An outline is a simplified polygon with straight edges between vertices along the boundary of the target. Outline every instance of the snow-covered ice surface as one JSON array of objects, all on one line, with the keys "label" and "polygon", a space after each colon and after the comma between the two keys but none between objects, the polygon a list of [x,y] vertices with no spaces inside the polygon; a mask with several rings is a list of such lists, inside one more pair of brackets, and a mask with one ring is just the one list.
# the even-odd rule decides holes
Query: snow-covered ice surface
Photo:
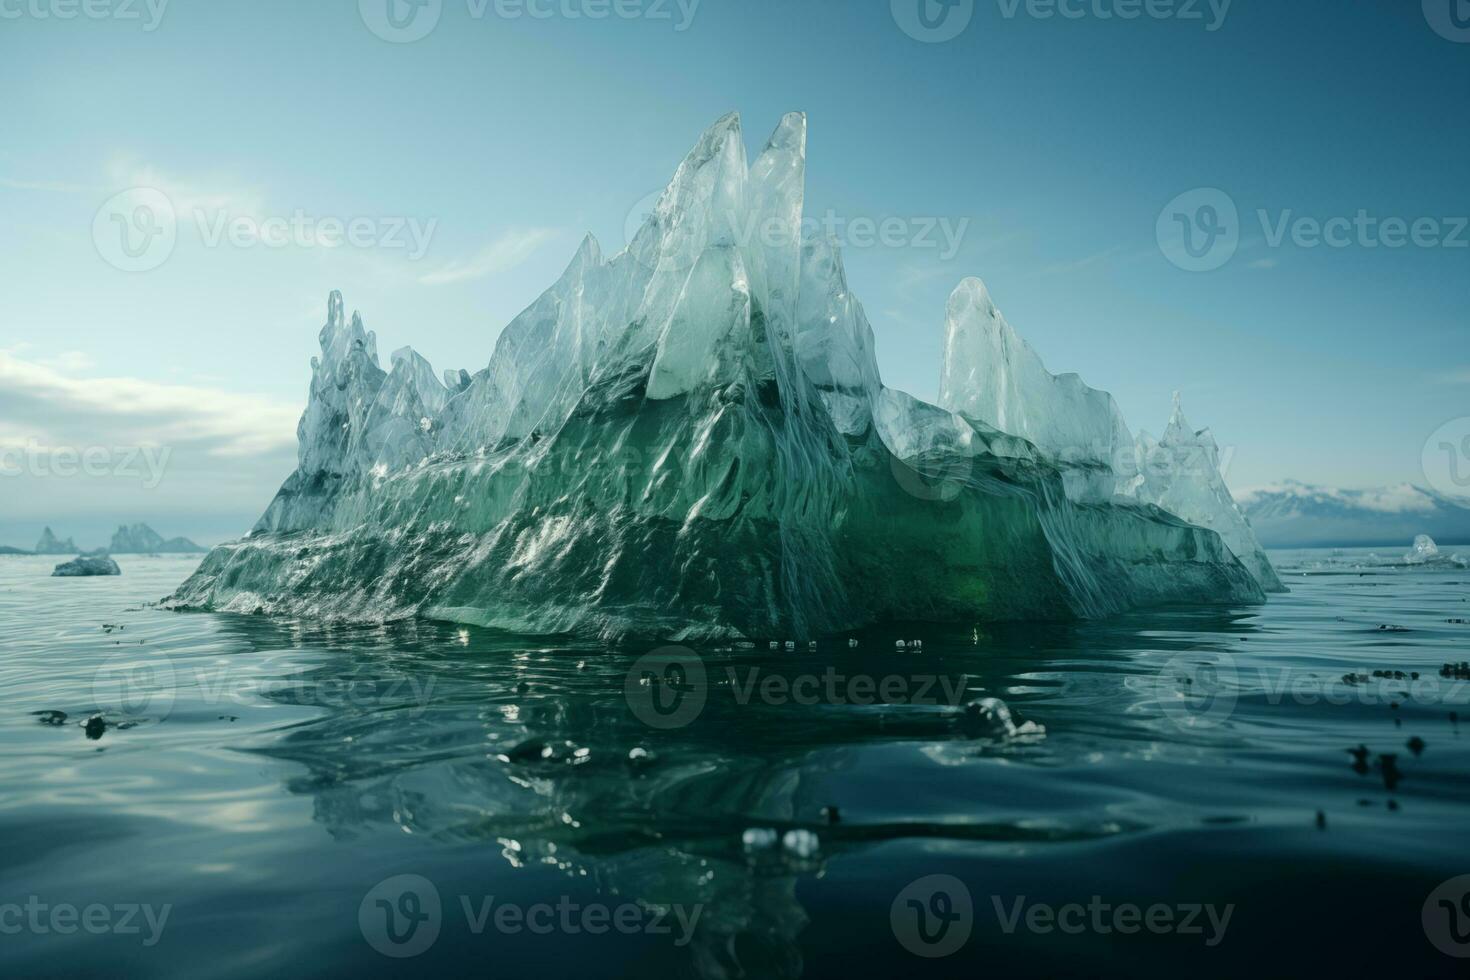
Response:
[{"label": "snow-covered ice surface", "polygon": [[406,348],[381,369],[373,336],[333,292],[300,435],[299,464],[248,538],[216,549],[170,600],[171,606],[373,621],[419,616],[530,632],[680,637],[806,637],[881,622],[1093,618],[1154,603],[1255,603],[1279,585],[1215,470],[1155,485],[1139,472],[1132,438],[1110,397],[1070,375],[1055,379],[1001,317],[978,279],[962,283],[950,304],[941,408],[882,385],[867,317],[849,289],[836,243],[802,238],[806,118],[789,114],[756,160],[748,164],[738,116],[727,116],[702,135],[628,249],[608,259],[589,236],[559,281],[505,329],[485,370],[443,374]]}]

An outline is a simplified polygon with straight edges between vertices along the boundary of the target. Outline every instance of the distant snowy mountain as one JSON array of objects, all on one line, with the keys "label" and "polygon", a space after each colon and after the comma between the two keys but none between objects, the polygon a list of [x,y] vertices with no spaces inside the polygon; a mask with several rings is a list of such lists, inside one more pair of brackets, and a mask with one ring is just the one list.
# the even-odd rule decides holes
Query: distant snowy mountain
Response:
[{"label": "distant snowy mountain", "polygon": [[1344,490],[1289,481],[1281,484],[1241,491],[1235,495],[1264,545],[1269,548],[1328,546],[1407,546],[1417,535],[1427,534],[1441,544],[1470,544],[1470,498],[1454,498],[1410,484],[1368,490]]}]

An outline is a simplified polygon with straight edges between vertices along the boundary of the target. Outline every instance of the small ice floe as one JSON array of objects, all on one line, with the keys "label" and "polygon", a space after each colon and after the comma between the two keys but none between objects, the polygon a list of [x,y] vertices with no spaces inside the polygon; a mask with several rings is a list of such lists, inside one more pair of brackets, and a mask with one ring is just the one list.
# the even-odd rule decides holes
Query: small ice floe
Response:
[{"label": "small ice floe", "polygon": [[805,829],[794,829],[786,832],[782,839],[782,846],[785,852],[797,858],[805,860],[813,857],[820,851],[820,841],[817,834]]},{"label": "small ice floe", "polygon": [[849,638],[847,644],[849,649],[856,649],[859,645],[859,641],[855,638]]},{"label": "small ice floe", "polygon": [[751,852],[765,850],[775,847],[779,839],[779,834],[775,829],[767,828],[749,828],[742,833],[742,845],[746,851]]},{"label": "small ice floe", "polygon": [[907,642],[901,639],[896,641],[895,646],[895,651],[902,651],[907,649]]},{"label": "small ice floe", "polygon": [[121,574],[120,567],[109,557],[79,557],[71,561],[57,565],[52,574],[55,577],[117,576]]},{"label": "small ice floe", "polygon": [[789,640],[784,643],[785,651],[789,652],[794,651],[796,646],[795,641]]},{"label": "small ice floe", "polygon": [[961,724],[965,731],[975,737],[998,739],[1005,739],[1021,737],[1041,737],[1045,735],[1045,727],[1029,720],[1018,725],[1008,705],[999,698],[983,698],[968,703],[963,706]]},{"label": "small ice floe", "polygon": [[808,652],[816,652],[818,647],[817,642],[814,640],[808,642]]},{"label": "small ice floe", "polygon": [[1404,556],[1404,562],[1408,564],[1426,564],[1442,560],[1439,550],[1435,541],[1429,535],[1418,535],[1415,539],[1411,551]]},{"label": "small ice floe", "polygon": [[779,649],[779,643],[776,641],[769,641],[769,649],[774,651]]}]

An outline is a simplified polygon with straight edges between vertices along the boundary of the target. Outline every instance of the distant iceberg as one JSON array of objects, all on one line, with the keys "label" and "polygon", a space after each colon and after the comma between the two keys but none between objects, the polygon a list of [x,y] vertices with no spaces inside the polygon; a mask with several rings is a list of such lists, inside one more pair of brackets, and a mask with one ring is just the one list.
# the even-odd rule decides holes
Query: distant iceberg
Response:
[{"label": "distant iceberg", "polygon": [[183,537],[165,539],[145,523],[138,523],[131,526],[120,526],[112,537],[109,552],[115,554],[140,554],[147,555],[170,554],[200,554],[208,550]]},{"label": "distant iceberg", "polygon": [[34,550],[34,554],[43,555],[78,554],[80,550],[75,544],[73,539],[69,538],[64,540],[58,539],[49,526],[43,528],[43,533]]},{"label": "distant iceberg", "polygon": [[[408,348],[380,367],[374,334],[332,293],[300,434],[299,464],[248,538],[216,548],[170,600],[171,606],[376,621],[417,615],[528,632],[695,638],[812,636],[882,622],[1092,618],[1157,603],[1258,603],[1279,584],[1214,469],[1153,482],[1139,471],[1139,450],[1110,397],[1072,376],[1054,377],[1005,323],[979,280],[963,282],[951,300],[940,407],[882,385],[870,324],[849,288],[835,241],[802,236],[806,118],[789,114],[754,163],[748,163],[738,116],[726,116],[702,136],[627,249],[608,259],[589,236],[559,280],[505,329],[485,370],[440,375]],[[1181,424],[1162,444],[1201,439]]]}]

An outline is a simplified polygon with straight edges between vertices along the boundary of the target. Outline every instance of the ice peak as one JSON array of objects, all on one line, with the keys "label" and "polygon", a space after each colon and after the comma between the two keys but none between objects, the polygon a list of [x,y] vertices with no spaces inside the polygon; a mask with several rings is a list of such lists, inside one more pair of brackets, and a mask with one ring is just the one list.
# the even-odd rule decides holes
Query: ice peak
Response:
[{"label": "ice peak", "polygon": [[593,266],[600,265],[603,260],[603,253],[599,242],[592,233],[588,232],[582,240],[573,260],[573,265]]},{"label": "ice peak", "polygon": [[343,325],[344,303],[340,290],[332,290],[329,295],[328,304],[328,317],[327,326],[339,330]]},{"label": "ice peak", "polygon": [[796,111],[785,114],[766,144],[764,152],[775,150],[792,153],[802,158],[805,158],[808,127],[808,120],[805,112]]},{"label": "ice peak", "polygon": [[983,323],[993,330],[1009,333],[1014,333],[1000,312],[987,286],[980,278],[971,276],[962,280],[952,293],[948,302],[947,312],[952,326],[957,319],[961,319],[972,313],[980,317]]},{"label": "ice peak", "polygon": [[1213,438],[1208,429],[1197,430],[1192,427],[1182,411],[1182,391],[1174,391],[1173,396],[1173,407],[1171,417],[1163,436],[1163,441],[1168,442],[1181,443],[1195,441],[1203,442],[1208,437],[1213,444]]}]

